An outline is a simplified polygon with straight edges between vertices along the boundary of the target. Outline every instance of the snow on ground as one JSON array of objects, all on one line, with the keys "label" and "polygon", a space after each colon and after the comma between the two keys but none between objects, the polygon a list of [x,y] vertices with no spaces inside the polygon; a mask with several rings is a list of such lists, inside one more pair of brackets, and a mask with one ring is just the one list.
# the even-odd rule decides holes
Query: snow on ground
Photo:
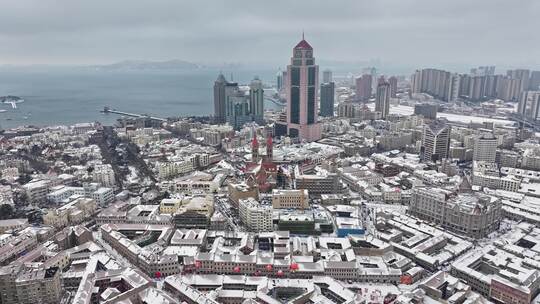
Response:
[{"label": "snow on ground", "polygon": [[397,212],[401,214],[405,214],[408,208],[407,206],[396,204],[373,203],[372,203],[365,203],[365,205],[369,207],[376,208],[376,210],[386,211]]},{"label": "snow on ground", "polygon": [[345,288],[352,288],[353,290],[357,289],[361,290],[361,294],[367,297],[369,303],[376,303],[376,304],[384,302],[384,297],[389,294],[401,295],[401,291],[395,285],[389,284],[367,283],[353,283],[349,284],[345,283]]},{"label": "snow on ground", "polygon": [[132,166],[128,166],[129,172],[130,172],[128,176],[126,176],[126,180],[128,183],[129,184],[134,184],[139,183],[140,180],[137,169],[136,168]]},{"label": "snow on ground", "polygon": [[[492,122],[496,124],[503,125],[512,125],[515,123],[509,120],[497,119],[483,117],[471,116],[439,112],[437,115],[439,117],[448,119],[448,121],[466,123],[472,122],[475,123]],[[412,115],[414,112],[414,107],[407,106],[401,105],[390,105],[390,114]],[[373,103],[369,103],[368,106],[373,111],[376,105]]]},{"label": "snow on ground", "polygon": [[224,169],[230,170],[234,170],[234,168],[231,164],[224,160],[222,160],[215,166],[220,167]]}]

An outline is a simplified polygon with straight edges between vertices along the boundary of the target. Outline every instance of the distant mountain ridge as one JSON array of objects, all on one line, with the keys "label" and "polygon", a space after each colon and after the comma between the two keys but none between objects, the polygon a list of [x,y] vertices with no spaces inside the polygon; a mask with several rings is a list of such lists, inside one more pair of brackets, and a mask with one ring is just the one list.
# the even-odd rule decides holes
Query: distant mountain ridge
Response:
[{"label": "distant mountain ridge", "polygon": [[96,68],[110,70],[188,70],[199,69],[203,67],[201,65],[186,61],[180,60],[157,61],[135,60],[126,60],[115,63],[106,65],[95,66]]}]

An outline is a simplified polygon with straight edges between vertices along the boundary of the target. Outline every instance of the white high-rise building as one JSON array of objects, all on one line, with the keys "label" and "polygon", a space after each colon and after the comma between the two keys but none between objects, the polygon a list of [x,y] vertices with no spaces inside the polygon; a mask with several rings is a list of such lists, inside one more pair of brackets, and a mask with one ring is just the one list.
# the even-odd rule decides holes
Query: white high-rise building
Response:
[{"label": "white high-rise building", "polygon": [[422,141],[423,151],[422,155],[424,160],[429,161],[434,161],[441,160],[448,157],[450,141],[451,126],[446,123],[446,121],[437,119],[424,126],[423,136]]},{"label": "white high-rise building", "polygon": [[530,119],[535,120],[539,118],[540,112],[540,91],[523,91],[520,96],[518,109],[518,113],[525,117]]},{"label": "white high-rise building", "polygon": [[496,158],[496,150],[498,145],[497,140],[493,135],[484,134],[475,138],[474,144],[473,155],[473,161],[482,161],[494,163]]},{"label": "white high-rise building", "polygon": [[105,187],[109,187],[113,188],[115,185],[115,174],[113,169],[111,165],[109,164],[101,164],[103,165],[99,165],[95,166],[93,171],[92,172],[92,177],[93,181],[98,183],[102,186]]},{"label": "white high-rise building", "polygon": [[519,91],[521,92],[525,90],[529,87],[530,71],[526,69],[516,69],[514,70],[508,70],[507,72],[507,76],[508,76],[515,79],[519,79]]},{"label": "white high-rise building", "polygon": [[241,221],[247,226],[250,231],[258,232],[263,231],[272,231],[272,220],[273,208],[268,205],[262,205],[252,197],[245,199],[241,199],[239,202],[239,213]]},{"label": "white high-rise building", "polygon": [[382,119],[386,119],[389,113],[390,101],[391,90],[389,82],[383,80],[382,79],[377,86],[376,96],[375,109],[376,111],[381,113],[381,117]]},{"label": "white high-rise building", "polygon": [[411,93],[426,93],[433,96],[435,98],[444,101],[455,101],[459,96],[460,82],[460,78],[458,74],[452,73],[447,71],[435,69],[424,69],[418,70],[411,76]]}]

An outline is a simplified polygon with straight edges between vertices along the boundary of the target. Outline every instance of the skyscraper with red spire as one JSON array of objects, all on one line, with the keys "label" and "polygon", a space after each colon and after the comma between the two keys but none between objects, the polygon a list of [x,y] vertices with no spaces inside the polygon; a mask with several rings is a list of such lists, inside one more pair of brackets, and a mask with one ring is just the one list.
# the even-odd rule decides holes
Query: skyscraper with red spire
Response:
[{"label": "skyscraper with red spire", "polygon": [[312,47],[304,38],[302,34],[302,39],[293,49],[293,54],[290,65],[287,66],[286,94],[287,98],[287,134],[293,138],[297,137],[303,140],[310,141],[315,141],[321,139],[321,132],[320,125],[317,121],[318,109],[317,99],[318,91],[318,65],[316,65]]}]

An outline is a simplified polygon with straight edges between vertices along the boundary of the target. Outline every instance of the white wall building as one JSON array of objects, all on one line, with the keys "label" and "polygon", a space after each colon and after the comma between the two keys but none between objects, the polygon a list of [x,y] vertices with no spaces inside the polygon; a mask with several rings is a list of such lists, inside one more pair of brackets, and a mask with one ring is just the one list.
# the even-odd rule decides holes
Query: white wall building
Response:
[{"label": "white wall building", "polygon": [[115,186],[115,175],[111,165],[109,164],[102,164],[104,165],[99,165],[94,167],[94,171],[92,173],[92,177],[93,181],[98,183],[102,185],[104,187],[111,187],[111,188]]},{"label": "white wall building", "polygon": [[273,208],[270,206],[263,206],[253,198],[249,198],[240,200],[239,205],[239,212],[241,221],[247,226],[250,231],[260,232],[261,231],[273,231],[272,220]]},{"label": "white wall building", "polygon": [[495,137],[488,135],[481,135],[476,137],[474,142],[473,157],[473,161],[482,161],[494,163],[496,158],[496,150],[498,145],[497,140]]}]

